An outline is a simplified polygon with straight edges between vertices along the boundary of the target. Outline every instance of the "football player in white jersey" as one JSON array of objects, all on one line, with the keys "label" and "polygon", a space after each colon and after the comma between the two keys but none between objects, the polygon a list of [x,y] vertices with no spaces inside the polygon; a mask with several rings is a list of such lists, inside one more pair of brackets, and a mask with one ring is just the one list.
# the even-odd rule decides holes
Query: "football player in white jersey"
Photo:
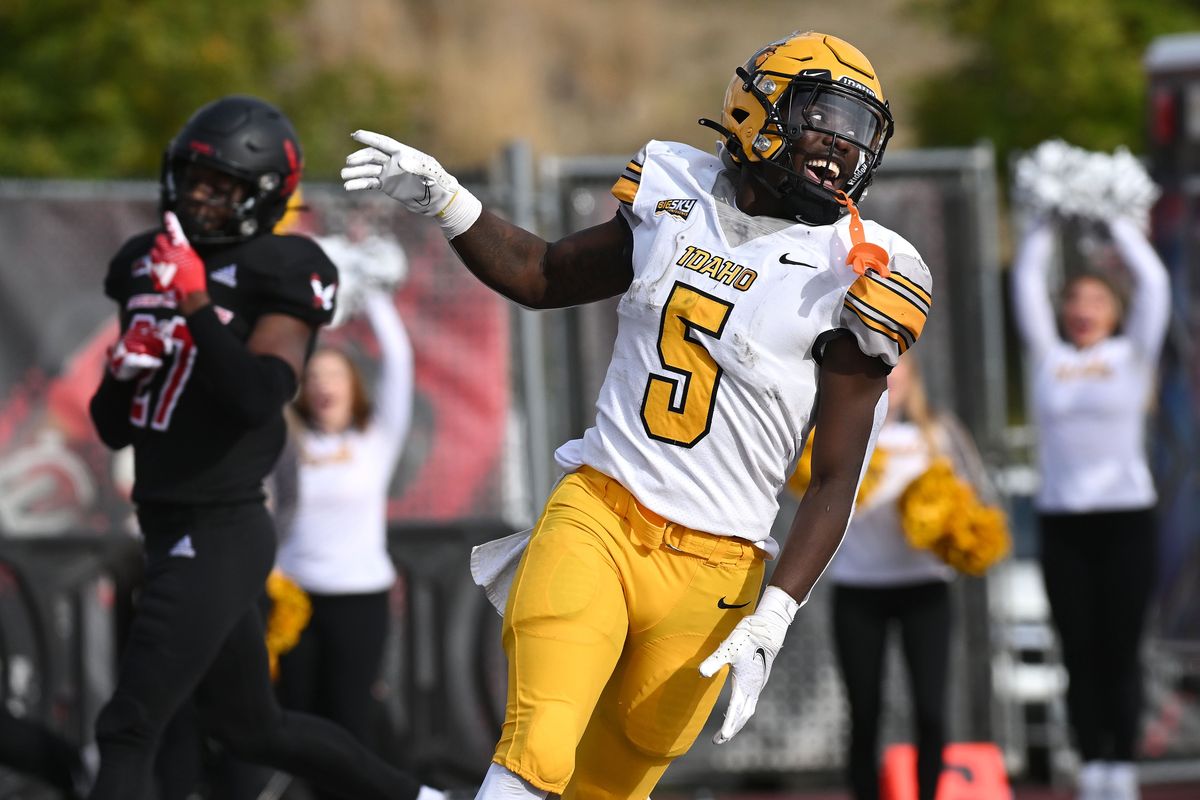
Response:
[{"label": "football player in white jersey", "polygon": [[[555,454],[565,472],[524,547],[506,600],[503,640],[510,667],[506,720],[480,798],[645,798],[672,760],[690,747],[716,701],[726,672],[733,673],[733,695],[716,743],[730,739],[749,719],[791,621],[839,545],[882,412],[887,371],[918,337],[930,308],[930,273],[909,243],[879,225],[862,221],[855,209],[879,164],[894,124],[874,69],[862,53],[837,37],[810,32],[792,34],[761,49],[734,72],[720,122],[701,120],[722,134],[716,157],[679,143],[652,141],[631,161],[612,189],[621,206],[613,220],[549,243],[489,212],[430,156],[379,134],[359,130],[352,137],[367,146],[349,156],[342,174],[347,190],[382,190],[411,210],[437,219],[463,263],[490,288],[529,308],[556,308],[622,295],[614,355],[598,399],[596,425]],[[781,552],[769,535],[779,492],[813,424],[819,427],[810,483]],[[764,559],[779,555],[771,584],[759,598]]]}]

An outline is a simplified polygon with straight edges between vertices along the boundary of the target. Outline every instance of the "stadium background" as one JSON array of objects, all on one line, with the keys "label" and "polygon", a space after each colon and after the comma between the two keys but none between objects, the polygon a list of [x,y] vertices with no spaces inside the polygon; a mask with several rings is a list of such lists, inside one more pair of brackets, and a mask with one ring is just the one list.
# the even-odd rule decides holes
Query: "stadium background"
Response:
[{"label": "stadium background", "polygon": [[[213,15],[169,14],[156,3],[124,23],[99,10],[40,38],[36,22],[67,3],[0,9],[0,48],[16,56],[0,78],[9,113],[0,119],[0,233],[0,688],[6,706],[83,741],[111,683],[128,588],[137,578],[137,547],[129,532],[128,465],[95,441],[84,408],[114,330],[111,305],[98,289],[105,263],[121,240],[155,222],[157,152],[193,106],[229,91],[254,91],[278,101],[295,117],[308,150],[305,227],[322,236],[344,232],[352,218],[404,247],[410,271],[395,295],[417,355],[417,417],[392,487],[393,550],[403,576],[393,593],[394,631],[381,684],[377,742],[391,757],[433,779],[469,786],[485,765],[497,723],[504,674],[497,619],[465,575],[469,545],[527,524],[554,477],[550,452],[587,425],[614,331],[611,305],[537,314],[510,307],[475,283],[450,255],[436,227],[398,213],[391,203],[350,199],[329,182],[354,126],[383,127],[436,154],[492,206],[551,237],[605,217],[614,209],[606,190],[629,154],[650,136],[710,144],[693,118],[714,112],[732,66],[758,45],[794,27],[823,28],[850,38],[872,56],[890,92],[900,130],[864,210],[914,241],[934,269],[940,301],[922,346],[935,400],[963,417],[1005,493],[1017,543],[1015,558],[984,580],[958,580],[952,733],[957,740],[995,741],[1016,781],[1062,791],[1074,766],[1063,719],[1062,684],[1032,556],[1030,434],[1024,423],[1021,372],[1005,313],[1004,271],[1021,208],[1006,197],[1008,166],[1019,149],[1059,134],[1096,149],[1125,143],[1146,155],[1167,192],[1157,211],[1155,235],[1175,279],[1177,316],[1166,355],[1154,450],[1168,518],[1160,599],[1155,615],[1144,775],[1165,790],[1200,791],[1200,648],[1196,402],[1200,248],[1200,76],[1147,59],[1153,35],[1200,27],[1185,3],[1097,3],[1084,13],[1063,2],[1020,11],[982,33],[977,18],[995,3],[870,1],[852,18],[831,6],[796,17],[790,4],[762,2],[748,15],[715,3],[515,3],[503,13],[470,2],[357,4],[351,12],[321,0],[305,4],[270,2],[219,21],[227,3],[213,3]],[[753,725],[725,748],[712,748],[705,738],[668,773],[667,792],[838,791],[846,711],[829,649],[824,592],[819,592],[793,632]],[[977,109],[974,130],[955,114],[954,93],[968,79],[1017,85],[1025,94],[1002,115]],[[903,673],[894,653],[889,667],[889,742],[907,738]],[[1069,94],[1047,94],[1074,53],[1107,54],[1091,81],[1072,75]],[[330,333],[370,368],[373,353],[365,325],[354,320]],[[1053,40],[1055,54],[1029,65],[1029,46],[1002,34],[1036,29]],[[107,53],[106,68],[50,97],[37,92]],[[205,46],[161,54],[136,35],[185,42],[190,31]],[[0,773],[0,797],[36,796],[20,777]],[[139,65],[172,67],[123,86]],[[110,146],[100,154],[78,141],[81,131]],[[224,72],[226,61],[258,72]]]}]

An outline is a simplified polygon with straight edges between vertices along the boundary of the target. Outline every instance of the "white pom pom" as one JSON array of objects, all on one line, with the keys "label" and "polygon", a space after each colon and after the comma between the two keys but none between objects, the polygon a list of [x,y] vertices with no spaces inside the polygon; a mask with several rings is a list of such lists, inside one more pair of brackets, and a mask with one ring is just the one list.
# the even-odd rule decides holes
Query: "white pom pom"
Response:
[{"label": "white pom pom", "polygon": [[316,239],[339,270],[339,284],[337,310],[330,327],[335,327],[363,309],[365,295],[372,290],[392,291],[407,278],[408,264],[406,255],[399,243],[392,238],[373,234],[355,242],[340,234]]},{"label": "white pom pom", "polygon": [[1144,229],[1148,228],[1150,210],[1161,192],[1137,158],[1124,147],[1119,147],[1112,154],[1088,151],[1068,144],[1061,140],[1050,140],[1040,144],[1020,158],[1016,165],[1014,184],[1015,196],[1037,214],[1050,213],[1106,220],[1124,216],[1131,218]]}]

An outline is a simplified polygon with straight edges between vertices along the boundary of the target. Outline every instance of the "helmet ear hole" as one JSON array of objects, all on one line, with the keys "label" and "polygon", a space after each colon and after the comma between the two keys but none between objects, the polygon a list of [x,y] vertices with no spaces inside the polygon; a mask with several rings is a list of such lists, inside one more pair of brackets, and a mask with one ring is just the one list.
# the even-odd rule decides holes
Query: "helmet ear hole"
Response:
[{"label": "helmet ear hole", "polygon": [[730,116],[739,124],[745,121],[749,117],[749,113],[746,109],[736,108],[730,111]]}]

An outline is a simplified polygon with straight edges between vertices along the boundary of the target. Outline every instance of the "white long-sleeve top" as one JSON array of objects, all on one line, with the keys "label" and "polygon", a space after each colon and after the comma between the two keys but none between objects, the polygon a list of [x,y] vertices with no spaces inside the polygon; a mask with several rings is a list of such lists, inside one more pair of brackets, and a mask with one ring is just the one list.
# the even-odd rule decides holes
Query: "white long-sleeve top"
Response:
[{"label": "white long-sleeve top", "polygon": [[1055,232],[1047,222],[1036,223],[1026,236],[1013,268],[1013,285],[1016,322],[1028,356],[1032,406],[1038,433],[1038,457],[1041,480],[1034,506],[1051,514],[1146,508],[1156,503],[1156,492],[1146,458],[1144,436],[1145,412],[1153,390],[1157,362],[1169,320],[1170,291],[1167,272],[1156,252],[1132,221],[1119,218],[1108,223],[1115,245],[1131,273],[1135,287],[1121,332],[1083,350],[1060,338],[1047,285]]},{"label": "white long-sleeve top", "polygon": [[395,571],[387,550],[387,488],[411,421],[413,398],[413,357],[411,345],[391,298],[377,291],[368,296],[364,307],[381,351],[381,370],[375,393],[373,415],[365,430],[349,429],[334,434],[304,429],[298,434],[299,466],[299,500],[290,530],[284,533],[276,564],[306,590],[320,594],[350,594],[386,591],[395,580]]},{"label": "white long-sleeve top", "polygon": [[908,421],[887,419],[879,433],[875,450],[883,457],[882,472],[874,489],[856,508],[844,538],[827,571],[829,579],[838,585],[868,587],[889,587],[952,579],[956,571],[931,552],[912,547],[905,538],[898,506],[900,496],[910,484],[930,467],[938,455],[950,457],[957,474],[970,482],[985,501],[992,502],[994,492],[974,445],[956,421],[947,416],[941,416],[933,423],[931,431],[937,452],[932,451],[927,437],[918,425]]}]

